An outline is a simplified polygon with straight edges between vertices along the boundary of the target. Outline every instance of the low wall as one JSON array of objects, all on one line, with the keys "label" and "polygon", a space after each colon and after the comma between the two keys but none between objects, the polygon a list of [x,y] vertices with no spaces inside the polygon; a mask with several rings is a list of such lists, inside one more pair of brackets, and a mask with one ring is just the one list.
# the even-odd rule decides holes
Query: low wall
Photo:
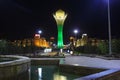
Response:
[{"label": "low wall", "polygon": [[107,70],[97,73],[86,76],[75,79],[76,80],[120,80],[120,75],[119,77],[120,73],[120,69],[109,69],[111,70]]},{"label": "low wall", "polygon": [[29,70],[30,72],[30,59],[26,57],[19,56],[7,55],[0,55],[1,59],[2,57],[6,58],[4,57],[11,58],[17,58],[11,61],[0,62],[0,80],[30,80],[30,76],[28,75],[30,75]]},{"label": "low wall", "polygon": [[64,64],[65,60],[65,58],[31,58],[31,64],[34,65],[55,65]]},{"label": "low wall", "polygon": [[59,65],[59,60],[32,60],[31,63],[33,65]]},{"label": "low wall", "polygon": [[[109,70],[108,71],[108,75],[103,75],[102,77],[98,77],[96,80],[120,80],[120,69],[113,69]],[[110,73],[109,74],[110,71],[112,72]],[[106,72],[107,72],[107,71],[106,70]]]},{"label": "low wall", "polygon": [[88,67],[77,66],[71,65],[61,64],[60,66],[59,64],[59,69],[61,72],[65,72],[70,74],[81,75],[79,76],[84,76],[96,73],[100,72],[105,70],[106,69],[101,69]]},{"label": "low wall", "polygon": [[[97,68],[85,67],[79,66],[69,65],[61,64],[60,66],[59,64],[59,69],[61,72],[65,72],[71,74],[80,75],[81,77],[74,80],[120,80],[120,75],[119,77],[120,73],[120,69],[107,69],[109,70]],[[83,76],[85,77],[82,77]]]}]

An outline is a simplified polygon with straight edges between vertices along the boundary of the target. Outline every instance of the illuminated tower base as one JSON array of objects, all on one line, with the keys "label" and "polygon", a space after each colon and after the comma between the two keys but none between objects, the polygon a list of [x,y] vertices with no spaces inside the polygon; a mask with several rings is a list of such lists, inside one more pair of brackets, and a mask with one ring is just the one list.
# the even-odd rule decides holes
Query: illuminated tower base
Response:
[{"label": "illuminated tower base", "polygon": [[58,48],[63,48],[63,26],[62,25],[58,25],[58,44],[57,42]]},{"label": "illuminated tower base", "polygon": [[58,40],[57,44],[58,48],[61,48],[59,49],[63,48],[64,44],[63,46],[63,25],[65,20],[67,16],[67,14],[64,14],[66,13],[62,10],[57,10],[59,11],[55,11],[57,12],[53,15],[57,23],[58,33]]}]

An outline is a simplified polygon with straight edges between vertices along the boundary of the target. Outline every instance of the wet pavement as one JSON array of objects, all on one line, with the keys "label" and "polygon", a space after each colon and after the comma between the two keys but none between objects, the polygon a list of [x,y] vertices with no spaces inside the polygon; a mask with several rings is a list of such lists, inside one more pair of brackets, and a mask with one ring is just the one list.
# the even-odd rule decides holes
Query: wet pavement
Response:
[{"label": "wet pavement", "polygon": [[65,62],[64,64],[75,65],[76,66],[80,66],[93,67],[97,68],[110,69],[120,69],[120,60],[110,60],[99,58],[93,57],[79,56],[69,56],[71,55],[67,56],[66,55]]}]

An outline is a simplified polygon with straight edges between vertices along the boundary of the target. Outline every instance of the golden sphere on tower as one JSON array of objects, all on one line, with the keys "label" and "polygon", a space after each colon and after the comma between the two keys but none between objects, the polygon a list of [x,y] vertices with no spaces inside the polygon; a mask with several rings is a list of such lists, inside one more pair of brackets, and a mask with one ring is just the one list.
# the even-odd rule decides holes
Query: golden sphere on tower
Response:
[{"label": "golden sphere on tower", "polygon": [[66,17],[67,16],[63,10],[59,9],[59,11],[58,9],[54,15],[55,18],[59,20],[64,20]]}]

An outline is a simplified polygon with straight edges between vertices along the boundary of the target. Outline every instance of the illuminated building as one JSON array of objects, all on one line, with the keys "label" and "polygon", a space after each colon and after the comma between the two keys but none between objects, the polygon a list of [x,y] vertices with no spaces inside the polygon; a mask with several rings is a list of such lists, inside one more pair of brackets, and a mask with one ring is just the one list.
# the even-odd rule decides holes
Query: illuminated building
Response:
[{"label": "illuminated building", "polygon": [[82,34],[81,45],[82,46],[86,45],[88,40],[88,38],[87,34]]},{"label": "illuminated building", "polygon": [[[92,46],[98,46],[99,44],[100,43],[105,41],[106,40],[102,40],[94,38],[88,38],[87,34],[82,34],[82,38],[78,39],[77,38],[77,42],[74,37],[70,37],[70,44],[74,46],[75,47],[84,46],[88,44]],[[75,45],[75,43],[76,43],[76,44]]]},{"label": "illuminated building", "polygon": [[82,38],[81,39],[77,39],[77,41],[74,37],[70,37],[70,43],[76,47],[82,46],[86,45],[88,41],[88,37],[87,34],[82,34]]},{"label": "illuminated building", "polygon": [[49,42],[47,42],[45,38],[41,38],[40,35],[40,34],[35,34],[34,39],[30,39],[16,40],[12,43],[17,46],[26,47],[30,46],[43,47],[51,47],[49,46]]},{"label": "illuminated building", "polygon": [[64,14],[66,13],[62,10],[58,10],[58,12],[57,10],[55,14],[53,14],[53,15],[56,21],[58,30],[58,38],[57,47],[59,48],[63,48],[63,25],[65,20],[67,16],[67,14]]},{"label": "illuminated building", "polygon": [[49,47],[49,42],[46,41],[45,38],[41,38],[40,35],[41,34],[35,34],[34,39],[34,45],[38,47]]}]

